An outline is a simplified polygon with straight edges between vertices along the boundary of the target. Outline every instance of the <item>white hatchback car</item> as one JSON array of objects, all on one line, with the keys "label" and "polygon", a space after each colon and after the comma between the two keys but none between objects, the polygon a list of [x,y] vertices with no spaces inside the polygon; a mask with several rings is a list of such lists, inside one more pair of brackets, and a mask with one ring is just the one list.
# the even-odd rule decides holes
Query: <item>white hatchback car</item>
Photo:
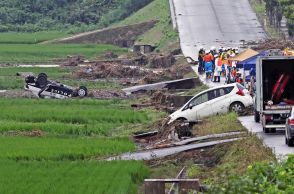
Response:
[{"label": "white hatchback car", "polygon": [[229,111],[240,112],[244,111],[244,107],[248,107],[253,105],[253,100],[249,93],[249,91],[239,83],[230,84],[221,86],[209,89],[200,93],[195,96],[190,100],[181,108],[170,115],[169,123],[170,123],[176,120],[186,120],[189,122],[195,122],[203,118],[210,116],[228,112]]}]

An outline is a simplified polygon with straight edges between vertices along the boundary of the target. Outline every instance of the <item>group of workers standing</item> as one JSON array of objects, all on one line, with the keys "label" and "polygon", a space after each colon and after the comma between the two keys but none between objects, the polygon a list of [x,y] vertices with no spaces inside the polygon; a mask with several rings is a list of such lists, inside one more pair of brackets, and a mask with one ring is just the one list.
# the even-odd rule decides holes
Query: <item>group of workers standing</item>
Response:
[{"label": "group of workers standing", "polygon": [[238,48],[224,48],[222,47],[217,50],[216,47],[211,47],[211,49],[210,50],[206,50],[202,47],[201,47],[198,54],[198,59],[199,63],[198,72],[201,74],[205,73],[207,79],[211,79],[214,82],[220,82],[220,77],[222,76],[226,77],[226,83],[232,83],[237,82],[242,84],[243,80],[240,72],[237,72],[236,67],[236,63],[233,61],[228,59],[235,56],[239,53]]}]

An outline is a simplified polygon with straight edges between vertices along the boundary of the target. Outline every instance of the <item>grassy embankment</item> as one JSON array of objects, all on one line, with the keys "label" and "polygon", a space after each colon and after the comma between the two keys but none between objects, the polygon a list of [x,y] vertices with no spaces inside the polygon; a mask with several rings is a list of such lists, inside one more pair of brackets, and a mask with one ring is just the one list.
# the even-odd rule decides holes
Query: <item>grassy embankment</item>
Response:
[{"label": "grassy embankment", "polygon": [[143,43],[152,44],[156,46],[158,51],[166,50],[173,44],[177,43],[178,39],[178,33],[172,27],[171,22],[169,2],[168,0],[154,0],[153,2],[143,8],[127,18],[115,25],[115,26],[128,25],[147,21],[154,20],[159,20],[156,26],[150,30],[146,32],[137,39],[138,43]]},{"label": "grassy embankment", "polygon": [[267,16],[265,14],[266,9],[265,4],[265,2],[256,0],[249,0],[250,3],[252,8],[256,14],[260,23],[261,23],[264,29],[269,36],[273,38],[281,38],[281,35],[279,33],[273,26],[269,25],[267,24],[269,24]]},{"label": "grassy embankment", "polygon": [[63,32],[55,31],[42,31],[44,32],[27,33],[23,32],[17,33],[19,32],[12,32],[0,33],[0,44],[35,44],[46,41],[58,38],[60,38],[68,36],[69,34]]},{"label": "grassy embankment", "polygon": [[[200,178],[201,183],[211,185],[227,182],[229,176],[236,175],[236,176],[243,175],[246,171],[247,167],[257,162],[272,161],[276,161],[275,157],[270,149],[265,147],[260,139],[259,139],[254,135],[246,133],[246,129],[242,127],[235,114],[231,113],[230,114],[215,116],[205,119],[203,123],[195,126],[192,132],[193,134],[200,135],[216,134],[234,131],[244,131],[245,133],[242,140],[224,145],[219,145],[212,148],[190,154],[188,158],[186,154],[175,159],[172,159],[162,162],[160,166],[151,170],[151,176],[155,178],[167,178],[176,176],[180,169],[185,166],[187,167],[187,172],[188,178]],[[186,159],[180,157],[187,157]]]}]

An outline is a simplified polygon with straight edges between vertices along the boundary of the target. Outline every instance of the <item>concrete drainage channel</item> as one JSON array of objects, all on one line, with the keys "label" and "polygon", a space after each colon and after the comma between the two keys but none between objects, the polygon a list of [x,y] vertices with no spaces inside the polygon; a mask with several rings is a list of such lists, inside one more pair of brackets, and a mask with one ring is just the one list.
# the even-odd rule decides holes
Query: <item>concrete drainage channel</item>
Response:
[{"label": "concrete drainage channel", "polygon": [[244,133],[242,132],[233,132],[231,133],[227,133],[211,135],[200,137],[193,138],[177,142],[170,144],[172,147],[160,149],[155,149],[144,151],[133,153],[126,153],[119,156],[107,158],[106,160],[110,161],[115,160],[151,160],[161,158],[179,153],[196,149],[204,148],[214,146],[219,144],[223,144],[237,141],[242,139],[241,137],[225,139],[221,140],[208,141],[208,142],[185,145],[196,141],[211,139],[216,138],[222,138],[232,136],[241,135]]}]

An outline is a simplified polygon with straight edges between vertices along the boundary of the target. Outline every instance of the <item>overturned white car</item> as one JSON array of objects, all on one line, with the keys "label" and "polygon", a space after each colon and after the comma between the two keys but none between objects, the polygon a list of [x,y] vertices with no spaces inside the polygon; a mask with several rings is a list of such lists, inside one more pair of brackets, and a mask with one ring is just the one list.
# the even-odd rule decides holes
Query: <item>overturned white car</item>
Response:
[{"label": "overturned white car", "polygon": [[181,108],[170,115],[169,122],[170,123],[176,120],[185,120],[189,122],[196,122],[201,119],[210,116],[228,112],[229,111],[239,112],[243,112],[245,108],[253,105],[253,100],[249,93],[249,91],[242,86],[242,85],[238,83],[230,84],[209,89],[204,91],[200,93],[195,96],[190,100]]},{"label": "overturned white car", "polygon": [[63,99],[73,97],[83,97],[87,96],[87,88],[83,86],[78,87],[80,88],[75,89],[73,88],[57,82],[47,80],[47,75],[44,73],[40,73],[37,77],[30,75],[25,78],[26,85],[24,86],[25,90],[31,91],[34,95],[40,98],[52,98]]}]

